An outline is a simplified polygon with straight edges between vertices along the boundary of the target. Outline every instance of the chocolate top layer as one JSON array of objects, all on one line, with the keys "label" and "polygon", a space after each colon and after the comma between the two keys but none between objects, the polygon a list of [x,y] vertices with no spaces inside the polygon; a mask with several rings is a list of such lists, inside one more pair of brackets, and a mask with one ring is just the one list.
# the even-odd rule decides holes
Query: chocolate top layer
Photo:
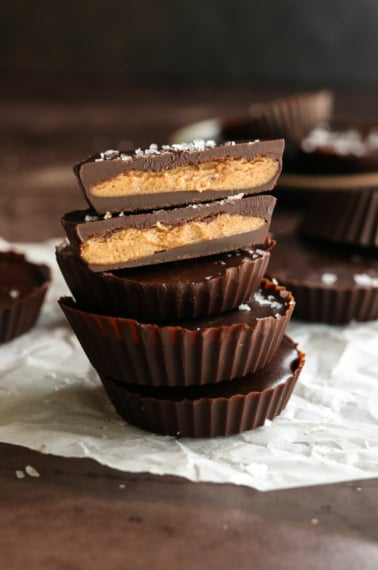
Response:
[{"label": "chocolate top layer", "polygon": [[10,306],[30,293],[49,280],[49,269],[44,265],[39,265],[28,262],[23,255],[11,251],[6,252],[0,252],[0,307]]},{"label": "chocolate top layer", "polygon": [[195,167],[206,162],[243,158],[250,161],[260,157],[266,157],[277,161],[278,167],[276,175],[266,183],[259,185],[251,183],[251,187],[243,190],[245,194],[253,194],[267,191],[273,188],[281,171],[284,140],[271,140],[240,143],[226,143],[217,145],[212,141],[196,141],[188,144],[164,145],[160,148],[153,144],[147,150],[125,151],[111,150],[92,156],[74,166],[74,171],[78,179],[80,186],[89,205],[99,213],[122,211],[151,210],[156,208],[215,200],[237,194],[241,189],[206,190],[199,192],[194,188],[183,191],[163,192],[153,195],[107,196],[96,196],[91,193],[91,188],[96,185],[115,178],[120,175],[133,171],[138,171],[150,173],[158,173],[189,166]]},{"label": "chocolate top layer", "polygon": [[177,387],[171,387],[167,388],[161,387],[157,388],[132,384],[122,384],[114,380],[121,390],[123,389],[128,392],[136,392],[142,397],[153,398],[161,400],[167,399],[176,401],[189,400],[224,398],[231,398],[240,395],[247,395],[253,392],[260,392],[286,382],[294,373],[298,373],[304,364],[304,355],[298,350],[297,346],[289,337],[285,336],[280,346],[272,359],[267,365],[251,374],[239,379],[215,384],[210,384],[199,386],[191,386],[183,388]]}]

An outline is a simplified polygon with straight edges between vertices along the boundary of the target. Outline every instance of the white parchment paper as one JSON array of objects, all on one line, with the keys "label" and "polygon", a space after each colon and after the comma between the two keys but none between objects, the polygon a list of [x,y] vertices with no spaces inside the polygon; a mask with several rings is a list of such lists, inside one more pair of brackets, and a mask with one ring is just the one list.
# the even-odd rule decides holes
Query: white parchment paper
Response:
[{"label": "white parchment paper", "polygon": [[[87,360],[56,302],[57,297],[69,293],[54,260],[54,241],[42,244],[12,244],[12,248],[26,253],[30,260],[48,263],[53,271],[54,278],[38,324],[31,332],[5,345],[0,346],[0,441],[25,446],[42,452],[71,457],[90,457],[101,463],[123,471],[178,475],[196,481],[242,484],[262,490],[267,490],[366,478],[378,476],[378,321],[341,327],[292,322],[287,332],[307,354],[306,364],[289,404],[282,415],[259,429],[231,437],[200,440],[153,435],[127,424],[116,415]],[[0,249],[7,250],[9,245],[0,239]]]}]

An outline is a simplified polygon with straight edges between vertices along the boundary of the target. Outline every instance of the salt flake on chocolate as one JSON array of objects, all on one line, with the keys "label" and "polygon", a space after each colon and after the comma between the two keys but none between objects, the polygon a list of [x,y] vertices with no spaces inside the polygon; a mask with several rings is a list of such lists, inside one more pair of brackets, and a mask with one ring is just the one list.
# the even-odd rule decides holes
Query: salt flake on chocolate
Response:
[{"label": "salt flake on chocolate", "polygon": [[321,276],[321,282],[326,285],[330,285],[334,284],[337,280],[337,275],[333,273],[323,273]]},{"label": "salt flake on chocolate", "polygon": [[355,274],[353,278],[355,283],[360,286],[373,287],[378,287],[378,277],[372,277],[371,275],[367,274]]}]

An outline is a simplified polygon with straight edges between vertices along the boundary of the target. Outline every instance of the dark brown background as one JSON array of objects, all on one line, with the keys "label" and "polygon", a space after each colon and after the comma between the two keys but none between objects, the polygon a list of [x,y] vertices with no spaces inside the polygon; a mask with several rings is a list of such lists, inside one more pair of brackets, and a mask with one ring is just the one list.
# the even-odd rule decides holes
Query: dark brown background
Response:
[{"label": "dark brown background", "polygon": [[0,70],[4,82],[14,81],[24,94],[35,91],[36,86],[43,87],[47,93],[71,93],[90,86],[96,96],[111,88],[120,89],[121,98],[129,85],[156,82],[173,85],[181,84],[256,85],[307,87],[319,85],[369,87],[378,85],[378,3],[374,0],[321,0],[306,2],[299,0],[281,0],[270,2],[263,0],[193,0],[189,1],[165,0],[114,0],[107,2],[96,0],[84,2],[69,0],[64,2],[14,0],[0,3]]}]

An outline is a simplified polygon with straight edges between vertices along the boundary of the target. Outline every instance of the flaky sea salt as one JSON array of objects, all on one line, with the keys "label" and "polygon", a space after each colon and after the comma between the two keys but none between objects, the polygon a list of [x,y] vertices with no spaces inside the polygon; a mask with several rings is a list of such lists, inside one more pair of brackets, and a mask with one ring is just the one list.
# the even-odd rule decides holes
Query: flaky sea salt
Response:
[{"label": "flaky sea salt", "polygon": [[237,201],[243,198],[244,194],[243,193],[239,193],[217,201],[212,202],[194,203],[189,205],[190,208],[195,209],[202,207],[205,208],[216,205],[225,205],[229,203],[234,203],[232,202]]},{"label": "flaky sea salt", "polygon": [[[159,146],[155,143],[151,143],[147,149],[137,148],[129,153],[111,149],[101,152],[95,161],[100,161],[109,160],[117,158],[126,161],[130,160],[134,157],[138,157],[162,154],[170,152],[200,152],[217,146],[217,141],[210,139],[208,140],[199,138],[192,141],[193,142],[174,143],[170,145],[166,144]],[[233,146],[237,143],[234,141],[227,141],[221,144],[224,146]],[[248,141],[248,144],[254,144],[260,140],[258,139],[252,141]]]},{"label": "flaky sea salt", "polygon": [[362,156],[368,153],[378,151],[378,130],[373,130],[365,136],[359,131],[354,129],[336,130],[332,130],[330,126],[326,124],[317,127],[312,130],[302,142],[302,149],[307,152],[311,152],[320,147],[326,147],[341,155],[349,155]]},{"label": "flaky sea salt", "polygon": [[146,156],[155,154],[159,154],[160,152],[157,144],[153,143],[151,144],[150,144],[149,148],[144,150],[144,155]]},{"label": "flaky sea salt", "polygon": [[355,283],[360,286],[374,287],[378,287],[378,277],[372,277],[371,275],[367,274],[355,274],[353,277]]},{"label": "flaky sea salt", "polygon": [[96,162],[100,161],[109,160],[116,158],[120,155],[119,151],[114,149],[109,149],[107,150],[99,153],[99,157],[95,159]]},{"label": "flaky sea salt", "polygon": [[18,298],[20,294],[20,291],[16,289],[11,289],[9,292],[9,296],[14,299]]},{"label": "flaky sea salt", "polygon": [[321,282],[326,285],[330,285],[334,284],[337,280],[337,275],[333,273],[330,273],[326,272],[321,275]]},{"label": "flaky sea salt", "polygon": [[237,193],[239,194],[232,195],[218,202],[221,206],[222,205],[236,201],[240,200],[244,197],[244,193]]},{"label": "flaky sea salt", "polygon": [[38,471],[33,467],[31,465],[27,465],[25,468],[25,472],[31,477],[39,477],[40,475]]},{"label": "flaky sea salt", "polygon": [[98,216],[94,215],[89,215],[89,214],[85,216],[84,221],[87,222],[96,221],[100,218]]},{"label": "flaky sea salt", "polygon": [[238,308],[239,311],[251,311],[251,307],[247,304],[245,303],[243,303],[239,305]]},{"label": "flaky sea salt", "polygon": [[282,310],[283,304],[278,301],[273,295],[269,295],[265,296],[261,291],[262,290],[258,290],[253,297],[253,300],[259,304],[263,306],[266,305],[270,305],[274,311],[278,311]]}]

